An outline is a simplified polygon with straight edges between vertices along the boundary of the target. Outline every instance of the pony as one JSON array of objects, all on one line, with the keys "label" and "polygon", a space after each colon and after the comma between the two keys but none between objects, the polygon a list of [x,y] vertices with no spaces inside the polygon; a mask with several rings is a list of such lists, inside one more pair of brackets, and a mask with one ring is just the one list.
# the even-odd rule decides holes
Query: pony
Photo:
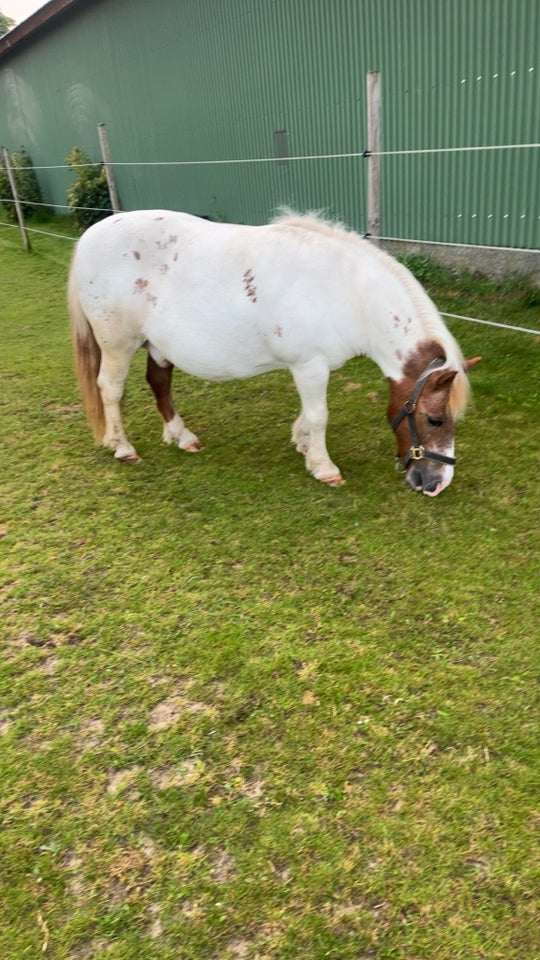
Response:
[{"label": "pony", "polygon": [[326,446],[327,388],[330,373],[355,356],[365,355],[375,362],[389,382],[388,420],[396,432],[398,455],[410,487],[434,497],[452,482],[454,467],[454,423],[465,410],[469,395],[468,369],[481,358],[466,361],[428,295],[406,267],[359,234],[316,215],[284,211],[268,224],[257,226],[218,223],[184,213],[162,210],[144,210],[115,214],[91,226],[77,242],[69,272],[68,299],[77,374],[86,415],[96,438],[120,460],[132,463],[140,459],[125,434],[119,406],[132,356],[140,347],[147,349],[147,379],[164,422],[163,440],[191,453],[203,449],[198,437],[188,429],[173,403],[171,388],[173,367],[209,381],[226,381],[284,368],[290,370],[302,404],[292,430],[292,440],[314,478],[334,488],[344,483],[340,469],[332,462]]}]

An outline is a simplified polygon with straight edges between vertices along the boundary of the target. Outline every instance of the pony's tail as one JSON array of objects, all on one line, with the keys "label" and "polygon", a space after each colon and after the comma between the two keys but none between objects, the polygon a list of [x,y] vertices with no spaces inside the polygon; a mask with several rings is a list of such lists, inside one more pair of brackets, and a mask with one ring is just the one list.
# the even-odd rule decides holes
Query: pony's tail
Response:
[{"label": "pony's tail", "polygon": [[97,383],[101,359],[101,351],[87,318],[80,303],[75,275],[73,258],[69,274],[68,289],[68,304],[71,321],[71,328],[76,372],[86,417],[98,442],[102,441],[105,428],[105,419],[102,399]]}]

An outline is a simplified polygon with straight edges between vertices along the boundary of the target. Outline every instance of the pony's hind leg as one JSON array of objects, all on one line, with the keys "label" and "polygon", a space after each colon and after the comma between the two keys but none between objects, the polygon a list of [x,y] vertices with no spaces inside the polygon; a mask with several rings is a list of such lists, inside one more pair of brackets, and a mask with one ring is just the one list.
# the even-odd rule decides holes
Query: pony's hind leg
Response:
[{"label": "pony's hind leg", "polygon": [[203,449],[202,445],[195,434],[186,428],[174,405],[171,394],[171,389],[173,365],[162,356],[152,344],[147,344],[148,353],[146,378],[155,396],[158,409],[162,416],[164,422],[163,439],[166,443],[175,443],[180,448],[189,452],[197,452]]},{"label": "pony's hind leg", "polygon": [[115,458],[130,463],[138,462],[140,458],[132,445],[128,441],[123,428],[120,409],[120,404],[132,354],[105,352],[102,348],[101,362],[97,382],[102,398],[105,420],[105,433],[102,441],[103,445],[114,450]]}]

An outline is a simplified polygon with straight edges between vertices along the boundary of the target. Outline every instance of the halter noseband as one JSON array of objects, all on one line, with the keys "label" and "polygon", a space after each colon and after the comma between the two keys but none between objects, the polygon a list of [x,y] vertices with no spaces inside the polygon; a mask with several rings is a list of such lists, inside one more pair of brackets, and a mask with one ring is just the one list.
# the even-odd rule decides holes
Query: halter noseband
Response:
[{"label": "halter noseband", "polygon": [[401,464],[402,470],[406,470],[412,460],[416,461],[427,459],[447,464],[454,465],[456,462],[455,458],[427,450],[424,446],[420,444],[414,413],[416,408],[417,401],[430,374],[445,364],[446,360],[444,357],[436,357],[420,375],[409,397],[405,402],[402,408],[392,420],[391,427],[395,431],[403,419],[407,416],[411,435],[412,445],[404,457],[397,456],[396,470]]}]

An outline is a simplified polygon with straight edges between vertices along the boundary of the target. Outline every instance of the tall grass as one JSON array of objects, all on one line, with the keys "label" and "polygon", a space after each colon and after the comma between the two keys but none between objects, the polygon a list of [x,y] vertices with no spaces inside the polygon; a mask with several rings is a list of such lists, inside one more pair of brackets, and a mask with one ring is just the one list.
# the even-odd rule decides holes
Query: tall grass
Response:
[{"label": "tall grass", "polygon": [[[457,433],[458,464],[453,485],[435,500],[409,492],[393,470],[394,439],[385,422],[386,386],[377,368],[363,359],[352,362],[331,378],[329,449],[348,481],[341,490],[328,489],[310,479],[288,439],[298,400],[289,377],[279,374],[218,386],[176,375],[178,406],[207,449],[198,456],[165,447],[139,357],[129,377],[125,414],[128,433],[144,460],[129,468],[95,445],[84,421],[73,376],[64,295],[70,243],[41,237],[28,257],[13,229],[0,232],[1,267],[2,634],[0,735],[1,873],[0,957],[11,960],[42,955],[59,960],[301,960],[473,960],[532,960],[539,957],[538,598],[539,338],[456,322],[451,325],[467,356],[484,355],[472,375],[475,403]],[[538,325],[538,299],[518,285],[425,270],[423,277],[441,309],[529,327]]]}]

